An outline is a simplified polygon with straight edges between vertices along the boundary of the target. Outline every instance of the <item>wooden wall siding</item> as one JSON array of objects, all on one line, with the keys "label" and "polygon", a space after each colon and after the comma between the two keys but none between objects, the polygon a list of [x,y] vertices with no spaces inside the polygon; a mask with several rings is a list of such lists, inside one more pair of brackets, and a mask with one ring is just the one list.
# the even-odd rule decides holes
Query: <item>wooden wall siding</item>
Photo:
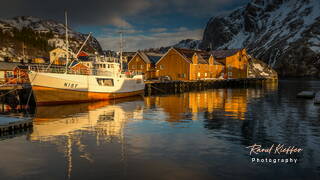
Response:
[{"label": "wooden wall siding", "polygon": [[172,80],[189,80],[189,77],[190,65],[176,50],[172,49],[156,64],[157,73],[157,77],[165,76],[169,76]]},{"label": "wooden wall siding", "polygon": [[210,76],[212,73],[211,71],[210,73],[209,65],[207,64],[191,64],[190,69],[190,80],[198,80],[206,78],[210,78]]},{"label": "wooden wall siding", "polygon": [[132,59],[131,60],[128,64],[128,67],[129,71],[137,73],[145,73],[147,70],[147,63],[138,55],[136,56]]},{"label": "wooden wall siding", "polygon": [[226,58],[226,69],[227,77],[230,78],[246,78],[247,76],[247,68],[248,60],[246,56],[246,52],[247,51],[244,50],[240,51],[234,55]]},{"label": "wooden wall siding", "polygon": [[223,77],[224,69],[225,71],[225,66],[223,65],[217,64],[213,64],[215,65],[209,65],[210,78],[216,78]]}]

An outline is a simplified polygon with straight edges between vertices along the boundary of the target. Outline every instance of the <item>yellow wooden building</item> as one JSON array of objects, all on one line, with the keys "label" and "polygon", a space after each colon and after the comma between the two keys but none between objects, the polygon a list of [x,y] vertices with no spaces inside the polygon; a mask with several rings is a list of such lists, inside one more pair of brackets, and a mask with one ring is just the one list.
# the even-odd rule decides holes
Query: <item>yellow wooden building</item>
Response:
[{"label": "yellow wooden building", "polygon": [[246,49],[235,49],[231,50],[222,50],[212,51],[210,52],[213,56],[216,61],[221,63],[225,65],[224,69],[225,75],[224,73],[224,78],[229,79],[243,78],[247,78],[248,76],[248,57]]},{"label": "yellow wooden building", "polygon": [[246,78],[248,73],[248,62],[247,53],[245,49],[224,50],[212,51],[200,51],[187,49],[175,48],[171,48],[156,64],[156,77],[161,77],[168,76],[172,80],[199,80],[219,78]]},{"label": "yellow wooden building", "polygon": [[156,78],[156,72],[155,65],[157,62],[162,56],[161,54],[151,53],[147,53],[138,51],[131,59],[128,64],[128,69],[131,73],[136,74],[143,74],[145,77],[145,79],[149,79]]},{"label": "yellow wooden building", "polygon": [[67,53],[66,50],[59,48],[57,48],[55,49],[51,51],[50,51],[49,55],[50,53],[50,63],[58,65],[64,65],[66,62]]},{"label": "yellow wooden building", "polygon": [[169,76],[171,80],[192,80],[209,79],[222,77],[223,73],[225,69],[225,65],[221,62],[216,61],[214,56],[210,52],[185,49],[175,48],[171,48],[156,64],[156,76],[158,77]]}]

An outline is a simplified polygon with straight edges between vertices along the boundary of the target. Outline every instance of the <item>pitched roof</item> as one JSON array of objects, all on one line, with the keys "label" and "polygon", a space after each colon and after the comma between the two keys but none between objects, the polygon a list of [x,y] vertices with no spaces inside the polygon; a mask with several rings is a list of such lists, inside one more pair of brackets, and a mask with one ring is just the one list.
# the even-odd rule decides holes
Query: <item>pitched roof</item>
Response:
[{"label": "pitched roof", "polygon": [[202,55],[197,53],[198,57],[198,64],[208,64],[208,62],[210,55],[209,57],[205,54]]},{"label": "pitched roof", "polygon": [[137,53],[146,63],[150,64],[152,64],[150,63],[155,64],[161,59],[162,55],[162,54],[151,53],[147,53],[138,51]]},{"label": "pitched roof", "polygon": [[198,51],[187,49],[177,48],[173,48],[177,51],[189,61],[189,63],[192,63],[192,58],[194,54],[195,53],[200,51]]},{"label": "pitched roof", "polygon": [[193,50],[189,49],[175,48],[173,49],[175,49],[182,55],[192,63],[192,58],[195,53],[198,55],[198,63],[201,64],[208,64],[208,61],[210,57],[210,53],[209,53],[205,51]]},{"label": "pitched roof", "polygon": [[78,55],[78,57],[86,56],[85,57],[89,56],[89,54],[83,51],[81,51]]},{"label": "pitched roof", "polygon": [[220,59],[232,56],[238,52],[242,50],[243,49],[231,49],[229,50],[218,50],[210,51],[210,55],[211,54],[216,58]]},{"label": "pitched roof", "polygon": [[173,48],[177,51],[183,56],[184,56],[186,60],[190,63],[192,63],[192,58],[194,54],[197,54],[198,56],[198,63],[201,64],[208,64],[210,56],[212,55],[212,56],[217,59],[213,62],[216,64],[224,65],[226,64],[218,59],[221,59],[232,56],[238,52],[242,50],[242,49],[221,50],[209,51],[211,52],[205,51],[195,50],[179,48]]},{"label": "pitched roof", "polygon": [[21,63],[9,62],[0,62],[0,70],[7,71],[13,71],[15,67],[17,67],[19,65],[23,65]]}]

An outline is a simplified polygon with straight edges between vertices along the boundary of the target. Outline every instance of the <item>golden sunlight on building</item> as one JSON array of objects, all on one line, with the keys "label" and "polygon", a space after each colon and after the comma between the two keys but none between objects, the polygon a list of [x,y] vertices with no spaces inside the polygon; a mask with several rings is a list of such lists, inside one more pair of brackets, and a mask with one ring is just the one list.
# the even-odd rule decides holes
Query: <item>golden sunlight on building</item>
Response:
[{"label": "golden sunlight on building", "polygon": [[146,107],[150,108],[155,107],[161,108],[168,116],[167,121],[171,122],[175,122],[179,121],[184,120],[188,113],[192,115],[191,118],[193,120],[198,120],[198,113],[205,112],[213,113],[216,111],[224,111],[229,118],[236,119],[244,120],[248,105],[247,104],[250,99],[263,96],[265,90],[257,90],[259,94],[254,93],[253,90],[243,89],[217,89],[200,92],[191,92],[178,95],[167,96],[163,97],[145,97],[145,103]]}]

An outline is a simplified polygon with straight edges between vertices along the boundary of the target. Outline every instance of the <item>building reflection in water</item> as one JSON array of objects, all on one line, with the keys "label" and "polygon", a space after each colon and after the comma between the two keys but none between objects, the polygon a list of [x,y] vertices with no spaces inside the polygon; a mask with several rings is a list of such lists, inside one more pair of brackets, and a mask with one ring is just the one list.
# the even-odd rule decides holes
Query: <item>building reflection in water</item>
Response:
[{"label": "building reflection in water", "polygon": [[166,121],[171,122],[181,122],[187,120],[198,120],[201,113],[204,112],[205,119],[213,119],[215,113],[220,112],[224,112],[227,118],[244,120],[248,109],[248,104],[250,101],[263,96],[268,92],[277,90],[277,85],[272,85],[264,88],[252,89],[217,89],[199,92],[190,92],[177,95],[158,96],[144,97],[144,101],[141,97],[137,97],[108,102],[108,101],[87,104],[48,106],[38,107],[35,114],[33,132],[28,135],[28,140],[36,142],[48,142],[56,145],[59,151],[64,153],[66,158],[67,170],[67,177],[70,178],[72,171],[72,162],[74,147],[80,153],[80,157],[85,159],[89,162],[94,162],[94,157],[86,150],[88,145],[82,142],[81,135],[83,131],[89,132],[94,135],[97,147],[102,142],[110,142],[117,141],[121,145],[122,159],[125,159],[125,139],[124,132],[125,126],[129,119],[144,119],[144,110],[149,109],[160,108],[167,116]]},{"label": "building reflection in water", "polygon": [[115,101],[106,101],[87,104],[79,104],[52,106],[46,106],[38,107],[35,116],[33,126],[33,133],[29,134],[28,138],[30,141],[43,142],[49,142],[57,145],[59,151],[64,152],[67,164],[67,177],[70,178],[72,170],[72,147],[75,147],[81,154],[81,158],[83,158],[90,162],[94,161],[90,153],[86,152],[86,146],[81,141],[81,131],[87,131],[94,132],[97,146],[101,142],[109,142],[116,139],[120,144],[124,144],[124,127],[127,119],[133,118],[137,119],[142,117],[142,111],[143,101],[141,97],[135,97],[131,98],[127,98]]},{"label": "building reflection in water", "polygon": [[235,119],[245,120],[245,113],[247,112],[248,104],[253,99],[262,97],[267,93],[276,91],[278,87],[276,83],[269,83],[265,84],[263,88],[247,89],[216,89],[198,92],[190,92],[182,94],[177,95],[165,96],[149,97],[145,97],[145,105],[150,108],[155,108],[153,107],[162,108],[164,112],[166,112],[168,116],[167,121],[173,122],[177,122],[182,121],[190,114],[193,121],[198,119],[199,112],[205,112],[212,113],[222,111],[230,118]]}]

